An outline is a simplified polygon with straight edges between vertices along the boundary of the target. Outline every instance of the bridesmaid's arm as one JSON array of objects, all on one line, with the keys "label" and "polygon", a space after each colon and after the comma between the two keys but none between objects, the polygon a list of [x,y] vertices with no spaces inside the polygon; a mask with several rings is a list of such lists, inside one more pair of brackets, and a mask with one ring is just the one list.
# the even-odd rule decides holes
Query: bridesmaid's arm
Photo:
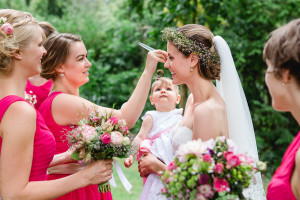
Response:
[{"label": "bridesmaid's arm", "polygon": [[96,107],[104,111],[112,114],[119,119],[125,119],[129,128],[132,128],[138,119],[141,114],[146,102],[150,88],[151,84],[152,76],[156,68],[158,62],[165,62],[167,54],[165,51],[160,50],[156,50],[148,53],[148,55],[145,69],[140,78],[136,87],[131,96],[124,106],[119,110],[98,106],[87,100],[83,98],[77,96],[65,94],[64,93],[57,96],[53,101],[52,108],[52,112],[54,120],[60,125],[77,124],[82,118],[87,117],[90,112]]}]

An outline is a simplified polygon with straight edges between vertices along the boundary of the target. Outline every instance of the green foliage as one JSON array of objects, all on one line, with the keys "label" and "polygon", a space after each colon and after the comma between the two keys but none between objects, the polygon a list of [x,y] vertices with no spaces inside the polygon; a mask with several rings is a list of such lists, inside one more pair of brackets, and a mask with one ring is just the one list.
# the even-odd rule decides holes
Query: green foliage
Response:
[{"label": "green foliage", "polygon": [[[30,12],[39,20],[48,21],[54,25],[59,32],[69,32],[81,35],[88,51],[88,57],[92,64],[90,71],[90,82],[81,88],[81,95],[103,106],[120,108],[122,104],[128,100],[136,84],[144,66],[146,51],[140,48],[136,43],[143,42],[155,48],[166,49],[166,43],[161,40],[163,28],[181,26],[188,23],[196,23],[208,26],[215,35],[221,35],[229,44],[247,97],[255,128],[260,159],[268,162],[268,177],[272,174],[280,162],[283,154],[288,145],[296,133],[299,127],[291,115],[277,112],[271,107],[271,100],[264,82],[263,70],[266,66],[262,59],[262,51],[264,43],[271,31],[293,19],[300,16],[299,0],[213,0],[46,0],[1,0],[0,8],[12,8]],[[137,133],[141,123],[140,119],[132,132]],[[153,108],[148,101],[144,110],[144,112]],[[169,72],[165,69],[165,74],[169,77]]]}]

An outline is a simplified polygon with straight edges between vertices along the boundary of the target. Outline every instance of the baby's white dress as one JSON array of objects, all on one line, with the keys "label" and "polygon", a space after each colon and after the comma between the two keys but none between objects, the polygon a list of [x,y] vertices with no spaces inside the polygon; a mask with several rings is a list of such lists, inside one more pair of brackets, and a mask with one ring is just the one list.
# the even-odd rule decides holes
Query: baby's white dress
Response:
[{"label": "baby's white dress", "polygon": [[[182,115],[183,109],[175,109],[169,112],[149,111],[141,118],[144,119],[149,114],[153,119],[153,125],[151,130],[148,136],[148,140],[161,132],[166,131],[166,132],[162,134],[158,138],[154,140],[150,148],[151,153],[153,154],[161,160],[167,165],[174,159],[174,152],[171,143],[171,138],[170,134],[167,130],[174,127],[181,121],[183,117]],[[163,185],[159,176],[154,173],[150,173],[143,187],[143,189],[139,199],[142,200],[165,200],[168,199],[160,194]]]}]

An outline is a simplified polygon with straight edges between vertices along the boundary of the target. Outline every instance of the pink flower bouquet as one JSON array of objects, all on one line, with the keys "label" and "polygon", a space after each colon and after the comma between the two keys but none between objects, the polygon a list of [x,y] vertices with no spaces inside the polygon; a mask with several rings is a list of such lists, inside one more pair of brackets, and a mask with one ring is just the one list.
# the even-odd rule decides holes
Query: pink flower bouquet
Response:
[{"label": "pink flower bouquet", "polygon": [[[131,147],[128,128],[126,124],[125,120],[120,120],[115,117],[111,117],[111,114],[103,113],[95,109],[87,118],[80,121],[78,126],[70,132],[67,137],[70,147],[74,150],[71,156],[73,159],[81,161],[83,164],[87,164],[93,161],[97,160],[110,159],[114,157],[122,158],[126,158],[131,152]],[[109,182],[98,186],[99,191],[104,192],[110,191],[110,187]]]},{"label": "pink flower bouquet", "polygon": [[169,198],[181,200],[186,199],[206,200],[215,199],[244,199],[243,193],[243,189],[248,188],[256,172],[261,172],[266,170],[266,163],[259,161],[255,163],[251,158],[243,154],[236,154],[236,148],[233,141],[222,136],[205,142],[198,140],[189,141],[185,144],[181,145],[176,153],[175,159],[167,166],[167,170],[162,174],[161,178],[165,186],[161,192]]}]

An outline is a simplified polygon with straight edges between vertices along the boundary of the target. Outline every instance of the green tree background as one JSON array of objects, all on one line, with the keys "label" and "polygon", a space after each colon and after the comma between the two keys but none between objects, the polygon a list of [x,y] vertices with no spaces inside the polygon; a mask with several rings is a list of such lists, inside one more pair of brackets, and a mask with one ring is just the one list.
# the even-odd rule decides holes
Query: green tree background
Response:
[{"label": "green tree background", "polygon": [[[138,42],[142,42],[156,48],[166,49],[166,43],[161,41],[161,30],[165,27],[178,27],[188,23],[197,23],[209,27],[215,35],[221,35],[228,43],[231,49],[239,75],[243,85],[251,112],[255,130],[260,159],[268,162],[268,169],[264,179],[268,181],[280,163],[284,152],[290,142],[297,133],[299,127],[295,121],[289,113],[281,113],[273,110],[270,97],[264,81],[264,70],[266,66],[262,59],[262,50],[269,33],[276,28],[300,16],[300,0],[1,0],[0,8],[11,8],[31,12],[39,21],[47,21],[53,24],[59,32],[68,32],[81,35],[88,50],[88,57],[93,64],[90,75],[90,82],[81,88],[81,95],[100,105],[118,108],[128,99],[135,86],[144,66],[147,52],[138,46]],[[181,107],[185,102],[185,96],[188,92],[185,86],[181,86],[182,98]],[[131,132],[137,133],[141,124],[140,119]],[[147,102],[144,112],[154,108]],[[163,69],[163,65],[159,64],[158,68]],[[164,70],[168,76],[168,70]]]}]

